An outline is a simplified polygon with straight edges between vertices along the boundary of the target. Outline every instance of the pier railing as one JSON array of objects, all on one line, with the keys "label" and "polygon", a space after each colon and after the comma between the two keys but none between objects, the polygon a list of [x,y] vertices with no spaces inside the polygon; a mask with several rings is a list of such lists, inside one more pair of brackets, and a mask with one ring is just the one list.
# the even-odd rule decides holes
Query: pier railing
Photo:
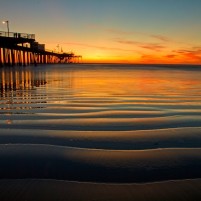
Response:
[{"label": "pier railing", "polygon": [[8,32],[0,31],[0,37],[4,37],[19,38],[34,39],[35,39],[35,34],[22,33],[12,32]]}]

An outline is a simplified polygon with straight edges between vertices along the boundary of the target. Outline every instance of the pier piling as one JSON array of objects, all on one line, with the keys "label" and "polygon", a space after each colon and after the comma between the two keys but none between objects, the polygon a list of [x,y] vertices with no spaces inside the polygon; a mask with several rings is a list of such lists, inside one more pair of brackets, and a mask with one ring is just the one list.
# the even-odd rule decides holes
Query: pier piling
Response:
[{"label": "pier piling", "polygon": [[45,45],[43,44],[39,44],[39,43],[35,41],[35,36],[34,34],[30,34],[20,33],[9,32],[9,35],[5,32],[0,31],[0,66],[16,66],[14,65],[23,66],[32,65],[43,64],[64,63],[79,63],[82,56],[78,56],[73,53],[60,53],[52,51],[45,50]]}]

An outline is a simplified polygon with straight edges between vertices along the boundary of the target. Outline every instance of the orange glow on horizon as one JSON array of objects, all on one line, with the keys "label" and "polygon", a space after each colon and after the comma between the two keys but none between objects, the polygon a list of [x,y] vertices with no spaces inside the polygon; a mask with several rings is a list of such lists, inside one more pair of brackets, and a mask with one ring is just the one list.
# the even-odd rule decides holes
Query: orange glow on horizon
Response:
[{"label": "orange glow on horizon", "polygon": [[[130,64],[134,63],[149,64],[188,64],[201,65],[201,49],[193,50],[189,48],[182,50],[177,46],[173,44],[166,48],[161,51],[143,48],[134,48],[134,50],[129,49],[131,46],[127,46],[119,48],[112,43],[108,43],[100,42],[98,46],[84,44],[78,43],[69,43],[69,45],[60,43],[60,46],[64,52],[72,52],[78,55],[82,55],[82,63],[126,63]],[[46,44],[46,48],[50,50],[56,50],[56,42],[52,44]]]}]

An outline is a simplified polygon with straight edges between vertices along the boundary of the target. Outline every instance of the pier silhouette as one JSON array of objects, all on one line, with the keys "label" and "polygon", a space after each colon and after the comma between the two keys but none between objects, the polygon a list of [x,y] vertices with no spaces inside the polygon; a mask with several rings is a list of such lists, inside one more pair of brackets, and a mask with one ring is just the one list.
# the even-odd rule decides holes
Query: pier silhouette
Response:
[{"label": "pier silhouette", "polygon": [[43,64],[65,63],[79,63],[82,57],[73,53],[55,52],[56,51],[46,50],[45,48],[45,44],[41,44],[36,41],[35,38],[35,34],[22,33],[12,32],[6,32],[0,31],[0,66],[14,66],[16,65],[21,66]]}]

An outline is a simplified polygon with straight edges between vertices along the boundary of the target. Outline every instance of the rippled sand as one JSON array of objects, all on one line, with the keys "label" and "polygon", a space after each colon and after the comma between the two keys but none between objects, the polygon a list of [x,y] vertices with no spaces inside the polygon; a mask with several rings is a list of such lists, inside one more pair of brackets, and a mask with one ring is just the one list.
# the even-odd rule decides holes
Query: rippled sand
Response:
[{"label": "rippled sand", "polygon": [[[1,86],[0,109],[0,159],[1,163],[0,170],[0,200],[13,200],[19,194],[25,200],[84,200],[133,200],[134,196],[138,200],[201,200],[201,194],[201,139],[201,68],[189,66],[163,66],[159,67],[151,66],[89,65],[62,65],[44,66],[20,68],[1,68],[0,82]],[[50,194],[54,191],[56,197]]]}]

